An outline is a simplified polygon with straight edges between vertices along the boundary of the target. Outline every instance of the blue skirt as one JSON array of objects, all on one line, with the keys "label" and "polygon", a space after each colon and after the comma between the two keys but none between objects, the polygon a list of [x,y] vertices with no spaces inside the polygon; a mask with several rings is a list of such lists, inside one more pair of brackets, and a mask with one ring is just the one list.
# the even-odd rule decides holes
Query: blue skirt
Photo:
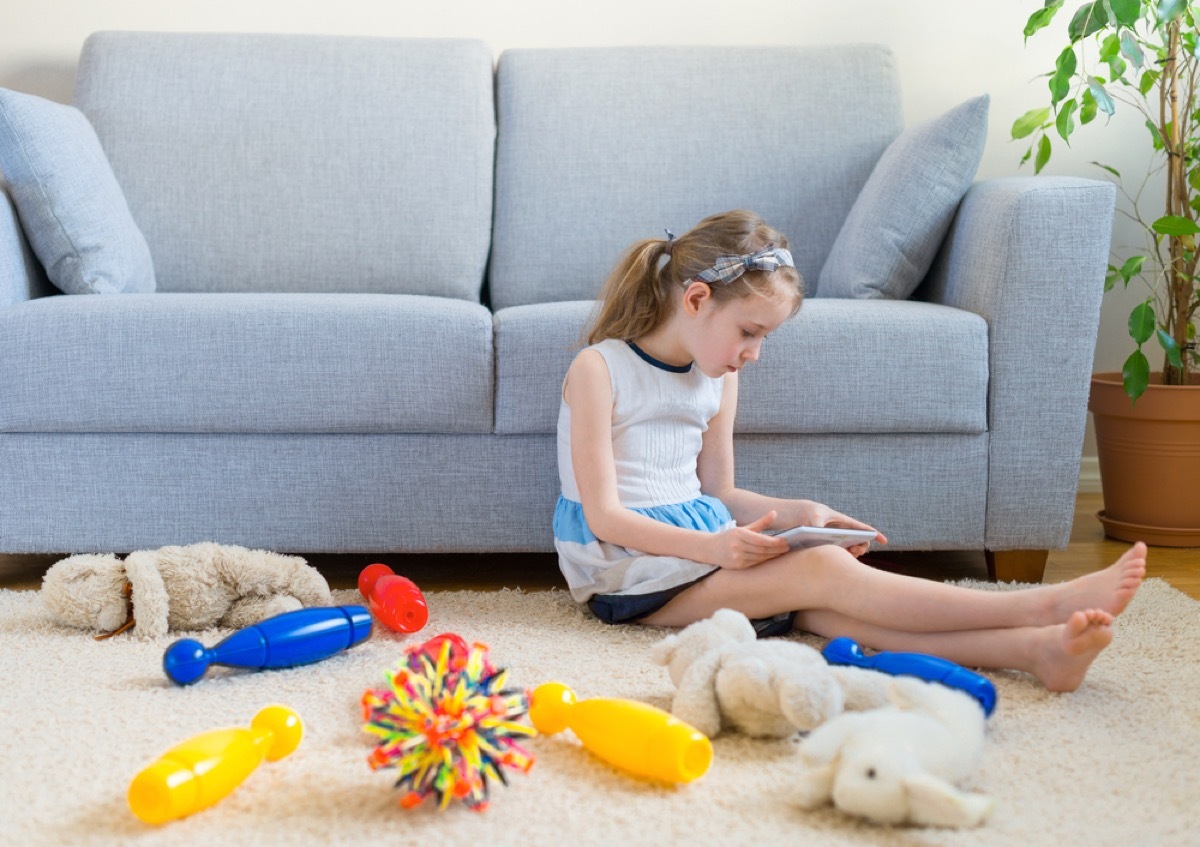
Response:
[{"label": "blue skirt", "polygon": [[[595,595],[648,595],[686,587],[716,570],[715,565],[669,556],[652,555],[600,540],[591,531],[587,524],[581,503],[560,496],[556,505],[553,527],[560,567],[577,602],[586,603]],[[672,526],[714,533],[733,527],[735,522],[726,506],[718,498],[702,495],[690,501],[659,506],[630,508],[635,512]]]}]

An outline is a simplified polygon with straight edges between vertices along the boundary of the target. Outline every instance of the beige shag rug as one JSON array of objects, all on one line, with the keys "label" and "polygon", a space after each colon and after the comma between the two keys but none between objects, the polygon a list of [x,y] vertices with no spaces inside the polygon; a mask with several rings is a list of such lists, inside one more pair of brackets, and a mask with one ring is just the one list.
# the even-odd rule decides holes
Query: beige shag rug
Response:
[{"label": "beige shag rug", "polygon": [[[176,636],[144,643],[124,636],[101,642],[51,621],[36,592],[0,591],[0,845],[366,845],[653,845],[1023,845],[1198,845],[1200,833],[1200,605],[1158,579],[1150,579],[1117,623],[1115,643],[1097,661],[1081,690],[1068,695],[1049,694],[1022,673],[992,673],[999,695],[982,767],[968,787],[994,796],[998,807],[983,827],[965,831],[871,826],[830,811],[801,812],[789,796],[798,758],[796,740],[766,741],[724,734],[716,739],[714,765],[698,782],[675,788],[634,781],[591,757],[568,732],[527,742],[538,759],[532,770],[493,790],[490,808],[479,813],[454,805],[440,814],[429,803],[408,812],[397,807],[393,771],[372,772],[365,763],[373,741],[361,731],[359,699],[400,656],[404,638],[377,630],[370,640],[318,665],[259,673],[215,668],[198,684],[181,689],[161,673],[161,653]],[[526,688],[551,679],[571,684],[580,696],[621,696],[668,708],[673,689],[664,669],[647,657],[661,631],[602,626],[577,608],[563,591],[432,593],[430,621],[420,639],[449,630],[490,645],[493,663],[509,669],[513,683]],[[273,701],[291,706],[305,722],[305,739],[292,757],[264,764],[233,794],[209,810],[155,829],[132,817],[124,797],[132,776],[167,749],[204,730],[246,724],[258,709]],[[227,632],[211,630],[198,638],[212,646]],[[337,603],[360,602],[356,592],[337,591]]]}]

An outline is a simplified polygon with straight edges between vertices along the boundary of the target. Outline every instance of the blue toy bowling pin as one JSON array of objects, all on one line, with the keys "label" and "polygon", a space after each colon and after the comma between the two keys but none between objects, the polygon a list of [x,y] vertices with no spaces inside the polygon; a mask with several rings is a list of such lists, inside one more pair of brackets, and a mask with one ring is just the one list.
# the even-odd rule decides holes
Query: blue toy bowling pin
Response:
[{"label": "blue toy bowling pin", "polygon": [[371,634],[372,618],[367,608],[359,605],[305,608],[277,615],[235,632],[210,649],[191,639],[178,640],[167,648],[163,658],[164,671],[171,680],[181,685],[193,683],[203,675],[211,664],[258,669],[291,667],[323,660],[366,639]]},{"label": "blue toy bowling pin", "polygon": [[941,684],[960,690],[978,700],[986,715],[990,716],[995,708],[996,692],[990,680],[951,661],[927,654],[916,653],[882,652],[866,656],[856,642],[846,637],[838,637],[829,642],[822,653],[829,664],[849,665],[894,675],[906,675]]}]

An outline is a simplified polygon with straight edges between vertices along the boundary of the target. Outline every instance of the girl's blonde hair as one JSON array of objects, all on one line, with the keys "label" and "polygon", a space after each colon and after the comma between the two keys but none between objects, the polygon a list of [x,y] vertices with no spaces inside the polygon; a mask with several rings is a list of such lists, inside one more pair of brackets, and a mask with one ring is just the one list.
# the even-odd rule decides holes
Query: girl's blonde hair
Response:
[{"label": "girl's blonde hair", "polygon": [[[707,217],[686,234],[673,239],[645,239],[634,244],[624,255],[606,281],[601,291],[599,309],[585,338],[588,345],[610,338],[629,341],[641,337],[663,323],[674,308],[674,293],[684,288],[723,256],[743,256],[773,248],[789,249],[786,237],[768,225],[754,212],[734,210]],[[749,270],[732,283],[718,283],[710,286],[714,300],[724,302],[753,294],[772,296],[780,283],[793,287],[795,298],[794,312],[799,309],[803,295],[803,281],[798,271],[791,267],[781,267],[773,271]]]}]

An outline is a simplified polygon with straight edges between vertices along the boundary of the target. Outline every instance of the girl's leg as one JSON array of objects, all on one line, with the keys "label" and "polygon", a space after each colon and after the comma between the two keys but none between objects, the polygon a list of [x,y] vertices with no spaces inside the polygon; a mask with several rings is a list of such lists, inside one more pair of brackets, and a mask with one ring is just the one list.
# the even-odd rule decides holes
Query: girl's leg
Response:
[{"label": "girl's leg", "polygon": [[1092,661],[1112,640],[1112,615],[1101,610],[1075,611],[1065,623],[1049,626],[914,633],[871,625],[828,611],[801,612],[797,615],[796,628],[827,637],[847,636],[873,649],[923,653],[940,656],[965,666],[998,669],[1009,668],[1031,673],[1050,691],[1073,691],[1081,683]]},{"label": "girl's leg", "polygon": [[756,619],[788,611],[829,610],[863,623],[904,632],[936,632],[1050,625],[1064,622],[1076,611],[1095,608],[1116,616],[1127,606],[1145,574],[1145,546],[1138,542],[1108,568],[1068,582],[1015,591],[984,591],[885,572],[863,564],[839,547],[827,546],[795,551],[744,570],[722,569],[677,595],[668,604],[642,622],[652,625],[683,626],[711,616],[716,610],[728,606]]}]

